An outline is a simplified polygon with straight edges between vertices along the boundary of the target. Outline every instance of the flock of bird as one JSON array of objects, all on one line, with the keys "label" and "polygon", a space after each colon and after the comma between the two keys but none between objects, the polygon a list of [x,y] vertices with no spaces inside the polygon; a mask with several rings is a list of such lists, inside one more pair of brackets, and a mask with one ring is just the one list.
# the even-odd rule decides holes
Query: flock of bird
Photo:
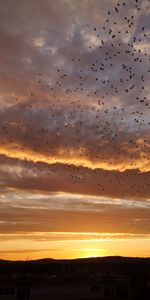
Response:
[{"label": "flock of bird", "polygon": [[[143,50],[142,45],[148,38],[148,29],[143,23],[136,33],[135,27],[135,20],[141,15],[141,1],[133,0],[132,3],[133,8],[131,12],[126,13],[128,1],[120,1],[113,9],[108,11],[103,26],[94,25],[89,30],[91,34],[96,42],[96,46],[89,42],[86,51],[86,57],[82,54],[73,55],[70,61],[70,68],[60,67],[56,69],[56,81],[53,85],[49,84],[45,84],[45,75],[41,70],[37,75],[37,83],[41,89],[46,87],[51,99],[46,108],[47,113],[41,111],[37,112],[37,118],[31,112],[31,118],[27,112],[35,109],[34,92],[30,93],[28,103],[21,103],[16,105],[20,115],[19,120],[26,129],[22,139],[21,133],[18,133],[17,140],[22,140],[21,151],[26,152],[26,146],[29,142],[36,153],[44,152],[44,155],[56,157],[56,162],[59,162],[60,155],[63,155],[67,162],[67,157],[71,157],[71,153],[73,150],[73,161],[75,156],[79,161],[83,159],[99,164],[104,162],[110,166],[117,166],[113,168],[119,169],[119,164],[123,164],[124,169],[128,168],[140,169],[138,163],[143,161],[143,171],[150,171],[150,161],[148,128],[150,122],[147,116],[150,109],[150,103],[148,97],[148,78],[150,71],[150,58],[147,50]],[[9,136],[9,140],[13,142],[13,133],[10,134],[10,129],[8,124],[3,124],[2,129],[6,136]],[[82,184],[86,177],[71,174],[75,185],[79,180]],[[34,128],[34,123],[32,119],[33,115],[36,120],[36,125]],[[61,148],[64,150],[63,154],[58,153]],[[118,23],[121,17],[122,28]],[[123,185],[123,180],[120,184],[118,177],[118,184]],[[71,168],[78,169],[77,165]],[[103,186],[100,191],[104,192]],[[97,185],[101,186],[100,181]]]}]

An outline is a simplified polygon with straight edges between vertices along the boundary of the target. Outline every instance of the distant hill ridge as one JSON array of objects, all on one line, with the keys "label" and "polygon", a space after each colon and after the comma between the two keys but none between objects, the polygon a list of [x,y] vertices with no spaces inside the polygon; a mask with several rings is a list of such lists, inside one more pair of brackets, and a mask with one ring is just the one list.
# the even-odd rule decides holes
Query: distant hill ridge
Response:
[{"label": "distant hill ridge", "polygon": [[14,261],[10,260],[6,260],[0,259],[0,264],[22,264],[26,263],[31,264],[44,264],[55,263],[53,264],[62,263],[99,263],[128,263],[126,262],[133,263],[150,263],[150,257],[140,258],[142,257],[131,257],[113,256],[107,256],[103,257],[94,257],[84,258],[66,259],[61,259],[45,258],[34,260],[18,260]]}]

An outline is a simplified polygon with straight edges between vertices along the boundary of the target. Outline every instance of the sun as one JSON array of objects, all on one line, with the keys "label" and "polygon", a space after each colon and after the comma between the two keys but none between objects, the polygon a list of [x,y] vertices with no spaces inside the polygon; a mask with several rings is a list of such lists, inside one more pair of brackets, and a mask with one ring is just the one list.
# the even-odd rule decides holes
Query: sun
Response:
[{"label": "sun", "polygon": [[80,257],[83,258],[93,257],[97,257],[106,256],[105,250],[100,248],[101,249],[97,248],[82,248],[84,249],[80,249],[80,253],[81,253]]}]

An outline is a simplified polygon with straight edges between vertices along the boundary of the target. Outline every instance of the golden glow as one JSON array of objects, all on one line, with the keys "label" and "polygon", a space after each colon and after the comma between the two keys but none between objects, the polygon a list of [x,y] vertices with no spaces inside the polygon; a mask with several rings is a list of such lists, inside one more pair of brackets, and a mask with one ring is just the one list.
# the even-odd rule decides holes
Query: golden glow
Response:
[{"label": "golden glow", "polygon": [[82,248],[84,249],[80,249],[80,258],[96,257],[105,256],[106,256],[105,250],[104,249],[92,248]]},{"label": "golden glow", "polygon": [[19,151],[20,145],[14,144],[8,144],[2,147],[0,147],[0,155],[4,155],[8,157],[9,158],[16,158],[20,160],[22,160],[31,161],[35,163],[38,162],[46,163],[50,165],[55,163],[59,163],[72,165],[86,167],[93,170],[99,168],[106,170],[118,170],[122,172],[126,170],[133,169],[137,169],[137,167],[140,171],[145,172],[150,171],[150,167],[145,160],[145,158],[137,159],[132,163],[131,164],[126,162],[122,163],[114,164],[108,162],[93,162],[85,158],[78,157],[77,152],[75,153],[74,151],[66,154],[66,150],[62,149],[54,156],[47,155],[38,153],[38,154],[33,151],[26,149],[25,152],[20,150]]},{"label": "golden glow", "polygon": [[[118,234],[117,238],[115,235],[107,233],[83,233],[85,235],[83,237],[81,233],[74,233],[64,232],[60,233],[32,232],[34,233],[6,234],[0,234],[0,242],[1,246],[0,253],[0,258],[5,259],[17,260],[20,259],[24,260],[29,259],[36,259],[46,257],[58,259],[77,258],[89,257],[106,256],[120,255],[121,256],[146,257],[150,257],[150,236],[145,237],[145,235],[138,235],[134,237],[134,234],[130,235],[126,238]],[[98,235],[103,237],[98,239]],[[92,238],[89,238],[90,234],[91,234]]]}]

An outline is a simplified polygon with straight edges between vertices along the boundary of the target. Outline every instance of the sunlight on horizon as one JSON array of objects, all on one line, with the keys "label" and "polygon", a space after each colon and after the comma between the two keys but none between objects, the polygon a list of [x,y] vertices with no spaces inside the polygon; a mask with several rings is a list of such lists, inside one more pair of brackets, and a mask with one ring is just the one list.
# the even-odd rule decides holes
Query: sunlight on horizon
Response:
[{"label": "sunlight on horizon", "polygon": [[71,239],[71,235],[69,239],[60,239],[46,240],[44,236],[41,236],[39,240],[34,238],[33,241],[31,237],[25,238],[23,237],[18,239],[14,237],[11,241],[10,238],[1,246],[0,257],[1,259],[20,260],[30,260],[46,258],[61,259],[70,259],[81,258],[94,257],[109,256],[146,257],[150,257],[150,239],[144,238],[119,238],[87,239]]}]

